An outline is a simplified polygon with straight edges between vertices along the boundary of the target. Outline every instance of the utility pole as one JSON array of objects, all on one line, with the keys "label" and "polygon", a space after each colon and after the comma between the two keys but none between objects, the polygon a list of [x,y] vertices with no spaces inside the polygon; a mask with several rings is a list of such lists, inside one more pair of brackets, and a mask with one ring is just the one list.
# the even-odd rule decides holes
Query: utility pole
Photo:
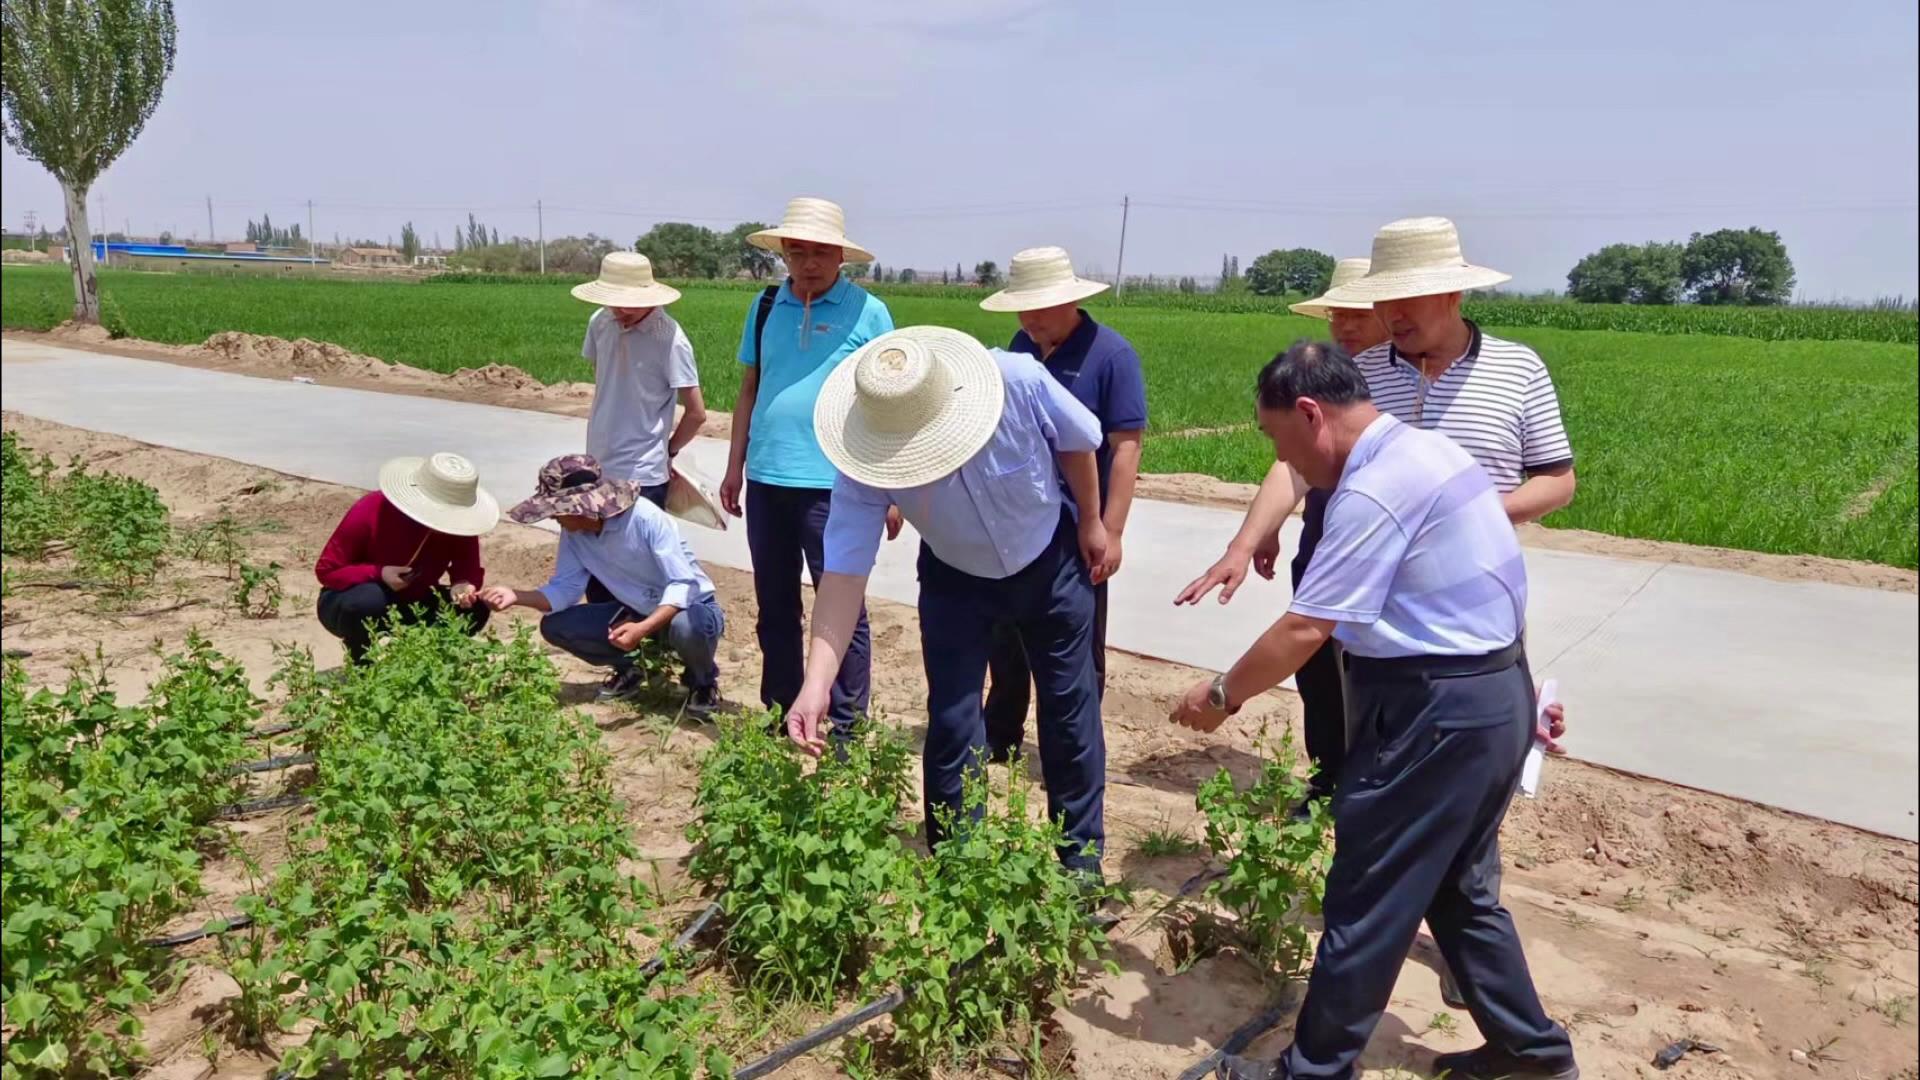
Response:
[{"label": "utility pole", "polygon": [[317,247],[314,232],[313,203],[310,198],[307,202],[308,230],[309,258],[310,267],[316,262]]},{"label": "utility pole", "polygon": [[214,227],[213,207],[211,196],[207,195],[206,202],[209,229],[208,236],[209,244],[216,243],[216,235]]},{"label": "utility pole", "polygon": [[1115,292],[1116,298],[1124,292],[1124,253],[1126,234],[1130,204],[1130,196],[1123,196],[1123,214],[1120,234],[1119,251],[1116,263],[1116,271]]},{"label": "utility pole", "polygon": [[25,214],[25,232],[29,242],[29,251],[36,251],[37,235],[36,225],[37,218],[34,210],[28,209]]},{"label": "utility pole", "polygon": [[544,229],[543,204],[541,200],[536,200],[537,227],[539,250],[539,271],[542,276],[546,273],[546,265],[544,239]]}]

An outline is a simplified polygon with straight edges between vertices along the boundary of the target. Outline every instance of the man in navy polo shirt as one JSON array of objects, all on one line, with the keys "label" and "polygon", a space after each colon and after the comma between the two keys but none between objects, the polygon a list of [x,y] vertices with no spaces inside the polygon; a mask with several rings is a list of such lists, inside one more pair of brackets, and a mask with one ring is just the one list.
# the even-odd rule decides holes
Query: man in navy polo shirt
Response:
[{"label": "man in navy polo shirt", "polygon": [[[1095,587],[1093,650],[1097,679],[1104,694],[1108,581],[1122,562],[1122,536],[1133,500],[1147,415],[1142,364],[1133,347],[1117,332],[1096,322],[1078,303],[1109,288],[1105,283],[1077,278],[1068,253],[1057,246],[1022,250],[1011,259],[1008,287],[980,302],[984,310],[1017,313],[1021,325],[1007,351],[1030,353],[1099,420],[1103,440],[1096,453],[1102,517],[1108,540],[1105,559],[1091,571]],[[1018,629],[1009,622],[997,627],[990,662],[991,683],[985,705],[989,760],[1007,761],[1022,744],[1033,680]]]}]

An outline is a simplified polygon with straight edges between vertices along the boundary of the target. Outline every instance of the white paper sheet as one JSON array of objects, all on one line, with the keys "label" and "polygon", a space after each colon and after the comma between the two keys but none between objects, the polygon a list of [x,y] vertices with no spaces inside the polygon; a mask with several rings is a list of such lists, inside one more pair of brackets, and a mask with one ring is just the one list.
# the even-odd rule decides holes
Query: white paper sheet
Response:
[{"label": "white paper sheet", "polygon": [[[1524,761],[1520,784],[1521,793],[1528,798],[1536,797],[1543,770],[1545,755],[1545,744],[1537,738],[1532,743]],[[1556,703],[1558,688],[1556,679],[1549,678],[1543,683],[1538,695],[1537,724],[1544,724],[1546,712],[1549,706]]]}]

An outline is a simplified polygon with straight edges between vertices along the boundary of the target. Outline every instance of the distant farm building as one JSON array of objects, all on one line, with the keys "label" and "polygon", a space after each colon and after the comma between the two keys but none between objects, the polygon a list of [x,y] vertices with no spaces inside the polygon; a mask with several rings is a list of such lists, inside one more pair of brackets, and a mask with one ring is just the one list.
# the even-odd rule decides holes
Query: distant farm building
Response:
[{"label": "distant farm building", "polygon": [[93,246],[96,261],[110,267],[149,270],[189,271],[194,270],[229,270],[290,273],[323,269],[329,265],[327,260],[305,255],[235,251],[209,253],[193,251],[182,245],[143,244],[96,241]]},{"label": "distant farm building", "polygon": [[346,247],[337,254],[335,262],[342,266],[373,267],[400,267],[406,265],[406,260],[402,254],[394,249],[382,247]]}]

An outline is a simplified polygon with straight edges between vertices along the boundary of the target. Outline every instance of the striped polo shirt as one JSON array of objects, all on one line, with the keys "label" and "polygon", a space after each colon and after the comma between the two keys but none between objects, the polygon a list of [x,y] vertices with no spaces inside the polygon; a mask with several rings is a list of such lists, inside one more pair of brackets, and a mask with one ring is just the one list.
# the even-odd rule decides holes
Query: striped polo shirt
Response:
[{"label": "striped polo shirt", "polygon": [[1528,579],[1520,546],[1497,491],[1482,468],[1451,438],[1411,427],[1388,415],[1380,415],[1354,445],[1327,507],[1324,533],[1289,610],[1338,623],[1333,634],[1353,654],[1371,658],[1489,654],[1512,644],[1523,631]]},{"label": "striped polo shirt", "polygon": [[1469,320],[1471,336],[1466,352],[1429,385],[1417,366],[1403,358],[1390,342],[1364,351],[1354,359],[1366,379],[1375,406],[1407,424],[1446,435],[1472,455],[1502,494],[1521,486],[1529,472],[1572,463],[1574,456],[1563,423],[1557,395],[1545,364],[1531,348],[1485,334]]}]

